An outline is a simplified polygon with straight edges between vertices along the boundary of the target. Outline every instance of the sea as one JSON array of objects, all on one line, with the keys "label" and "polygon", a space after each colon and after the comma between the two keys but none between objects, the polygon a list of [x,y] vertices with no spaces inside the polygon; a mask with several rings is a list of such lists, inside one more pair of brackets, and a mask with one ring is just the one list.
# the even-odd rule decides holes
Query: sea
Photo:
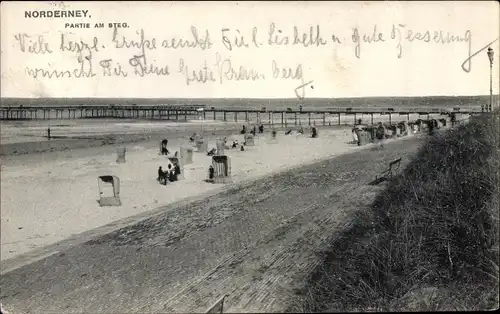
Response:
[{"label": "sea", "polygon": [[[476,96],[444,96],[378,97],[334,98],[308,98],[304,99],[292,98],[274,98],[270,99],[254,98],[1,98],[0,107],[15,106],[39,106],[43,107],[60,106],[105,105],[139,105],[156,106],[161,105],[192,106],[209,108],[260,109],[264,107],[268,109],[285,109],[290,108],[294,110],[299,109],[301,105],[304,110],[323,110],[343,108],[424,108],[477,108],[490,103],[490,95],[480,95]],[[498,103],[499,96],[495,94],[493,103]]]}]

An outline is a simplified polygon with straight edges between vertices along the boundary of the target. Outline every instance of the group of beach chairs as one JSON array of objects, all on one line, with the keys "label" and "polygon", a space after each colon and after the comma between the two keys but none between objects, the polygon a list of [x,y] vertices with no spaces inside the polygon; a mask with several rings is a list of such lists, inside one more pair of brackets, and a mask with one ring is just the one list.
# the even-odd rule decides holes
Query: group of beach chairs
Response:
[{"label": "group of beach chairs", "polygon": [[353,142],[360,146],[386,139],[395,138],[406,136],[412,133],[417,133],[426,131],[429,135],[433,135],[438,129],[447,125],[447,119],[433,119],[425,120],[419,119],[413,122],[400,122],[396,124],[388,124],[380,123],[376,125],[364,125],[358,124],[352,129],[353,137]]}]

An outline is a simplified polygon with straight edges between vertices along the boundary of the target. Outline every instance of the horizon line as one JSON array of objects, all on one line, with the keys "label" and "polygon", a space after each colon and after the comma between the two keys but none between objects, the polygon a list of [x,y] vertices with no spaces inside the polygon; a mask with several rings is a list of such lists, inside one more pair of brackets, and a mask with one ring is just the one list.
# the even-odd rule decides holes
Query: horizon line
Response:
[{"label": "horizon line", "polygon": [[[0,97],[0,100],[21,99],[37,100],[42,99],[143,99],[148,100],[163,99],[167,100],[170,99],[174,100],[178,99],[187,100],[206,100],[233,99],[246,100],[244,99],[253,100],[292,100],[303,101],[319,99],[349,99],[372,98],[424,98],[429,97],[438,98],[453,97],[451,98],[470,97],[490,97],[490,94],[479,94],[475,95],[423,95],[401,96],[393,96],[389,95],[385,96],[355,96],[333,97],[309,97],[302,99],[294,97],[267,98],[263,97]],[[499,96],[500,94],[494,94],[491,96]]]}]

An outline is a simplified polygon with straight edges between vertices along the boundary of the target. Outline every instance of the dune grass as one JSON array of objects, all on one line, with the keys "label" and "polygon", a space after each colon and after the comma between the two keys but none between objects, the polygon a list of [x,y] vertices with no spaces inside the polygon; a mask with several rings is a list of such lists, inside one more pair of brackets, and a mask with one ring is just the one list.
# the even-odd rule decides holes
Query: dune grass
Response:
[{"label": "dune grass", "polygon": [[325,256],[324,262],[313,272],[305,288],[298,292],[297,301],[290,307],[290,311],[300,312],[379,311],[479,310],[490,310],[498,308],[499,240],[498,228],[500,181],[500,113],[473,117],[470,122],[429,138],[405,170],[388,184],[369,209],[360,211],[355,226],[333,242]]}]

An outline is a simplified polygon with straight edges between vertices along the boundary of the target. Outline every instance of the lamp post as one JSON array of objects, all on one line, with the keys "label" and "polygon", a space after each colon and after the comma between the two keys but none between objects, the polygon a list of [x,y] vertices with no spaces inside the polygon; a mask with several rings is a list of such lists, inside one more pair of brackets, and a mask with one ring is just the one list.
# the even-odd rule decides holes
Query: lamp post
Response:
[{"label": "lamp post", "polygon": [[494,53],[493,49],[490,46],[487,51],[487,53],[490,63],[490,97],[489,110],[491,113],[492,109],[492,88],[492,67],[493,63]]}]

